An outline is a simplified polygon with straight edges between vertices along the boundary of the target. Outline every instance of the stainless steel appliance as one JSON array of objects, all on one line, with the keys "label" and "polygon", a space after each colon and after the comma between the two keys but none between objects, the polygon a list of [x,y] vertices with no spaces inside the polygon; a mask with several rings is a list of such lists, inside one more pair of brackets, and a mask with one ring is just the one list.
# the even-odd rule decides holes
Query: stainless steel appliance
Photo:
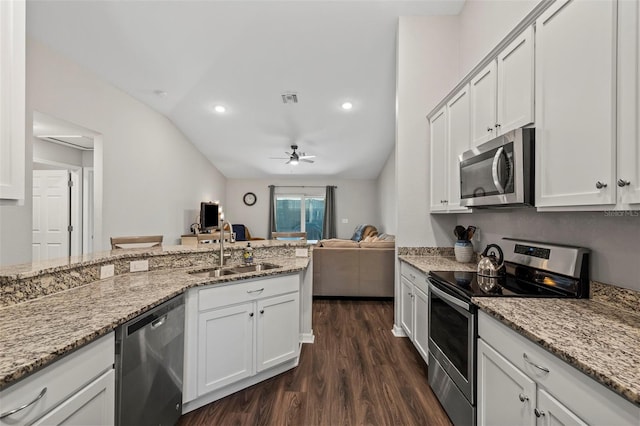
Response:
[{"label": "stainless steel appliance", "polygon": [[476,421],[476,351],[477,329],[477,308],[472,302],[472,297],[524,297],[589,298],[589,250],[583,248],[504,238],[500,244],[503,248],[505,272],[503,276],[486,279],[474,272],[433,271],[429,273],[429,364],[428,371],[429,383],[454,425],[474,425]]},{"label": "stainless steel appliance", "polygon": [[534,128],[513,130],[463,153],[459,156],[461,205],[477,207],[495,207],[534,206],[534,163],[535,159],[534,148]]},{"label": "stainless steel appliance", "polygon": [[182,387],[184,348],[184,323],[185,319],[184,297],[180,295],[162,304],[124,324],[116,330],[116,425],[175,425],[182,412]]}]

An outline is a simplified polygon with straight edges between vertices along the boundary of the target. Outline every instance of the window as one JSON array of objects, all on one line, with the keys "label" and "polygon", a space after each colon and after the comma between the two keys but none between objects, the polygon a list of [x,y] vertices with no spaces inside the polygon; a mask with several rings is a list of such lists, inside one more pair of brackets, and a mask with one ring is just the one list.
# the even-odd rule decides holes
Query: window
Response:
[{"label": "window", "polygon": [[324,216],[324,196],[314,195],[286,194],[277,194],[275,202],[276,228],[277,232],[307,232],[307,240],[313,242],[322,239],[322,232]]}]

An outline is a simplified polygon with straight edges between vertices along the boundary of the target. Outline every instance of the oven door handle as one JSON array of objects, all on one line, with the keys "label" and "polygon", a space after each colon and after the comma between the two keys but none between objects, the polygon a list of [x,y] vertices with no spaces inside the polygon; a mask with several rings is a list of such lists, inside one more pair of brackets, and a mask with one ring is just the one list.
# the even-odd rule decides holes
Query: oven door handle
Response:
[{"label": "oven door handle", "polygon": [[468,312],[471,310],[469,304],[462,301],[454,296],[450,295],[447,293],[441,290],[431,283],[430,290],[442,299],[463,309],[464,309]]}]

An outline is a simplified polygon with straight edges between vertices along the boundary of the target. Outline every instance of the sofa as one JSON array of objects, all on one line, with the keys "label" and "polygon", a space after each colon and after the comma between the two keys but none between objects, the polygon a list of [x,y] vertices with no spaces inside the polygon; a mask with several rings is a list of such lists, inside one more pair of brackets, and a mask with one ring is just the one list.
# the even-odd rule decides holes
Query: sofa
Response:
[{"label": "sofa", "polygon": [[313,273],[313,296],[338,297],[382,297],[389,298],[394,296],[395,243],[391,241],[363,241],[359,242],[348,240],[321,241],[312,251]]}]

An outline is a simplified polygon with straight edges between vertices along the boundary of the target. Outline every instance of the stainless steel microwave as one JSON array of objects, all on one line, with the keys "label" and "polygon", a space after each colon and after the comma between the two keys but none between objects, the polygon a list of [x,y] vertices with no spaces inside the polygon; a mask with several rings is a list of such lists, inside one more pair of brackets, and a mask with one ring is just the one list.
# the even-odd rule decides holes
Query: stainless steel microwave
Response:
[{"label": "stainless steel microwave", "polygon": [[534,194],[535,128],[513,130],[465,152],[459,155],[461,205],[472,207],[503,207],[534,206]]}]

